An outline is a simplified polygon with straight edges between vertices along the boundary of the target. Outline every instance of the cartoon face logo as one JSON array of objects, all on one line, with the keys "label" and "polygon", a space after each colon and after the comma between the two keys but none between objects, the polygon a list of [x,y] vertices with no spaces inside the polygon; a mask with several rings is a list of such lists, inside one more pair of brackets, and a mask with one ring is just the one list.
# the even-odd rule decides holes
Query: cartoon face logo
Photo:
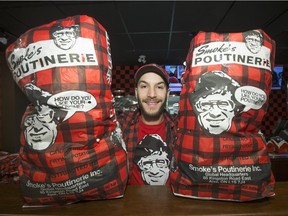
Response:
[{"label": "cartoon face logo", "polygon": [[167,153],[164,153],[160,151],[158,152],[153,152],[151,155],[141,158],[138,164],[141,170],[141,174],[143,179],[147,184],[152,185],[156,185],[161,184],[159,185],[165,184],[168,178],[169,174],[169,169],[168,164],[169,166],[169,161],[167,157]]},{"label": "cartoon face logo", "polygon": [[74,25],[74,26],[65,27],[61,26],[56,26],[51,29],[51,37],[53,38],[55,45],[61,49],[66,50],[70,49],[75,45],[76,41],[79,36],[79,27],[78,25]]},{"label": "cartoon face logo", "polygon": [[42,150],[46,149],[51,145],[53,144],[56,138],[57,134],[57,126],[53,118],[55,113],[56,112],[52,109],[48,108],[44,113],[37,113],[27,116],[24,121],[24,125],[25,129],[24,132],[25,139],[28,144],[32,149],[37,150]]},{"label": "cartoon face logo", "polygon": [[137,165],[141,172],[141,176],[144,182],[149,185],[165,185],[168,179],[169,175],[169,170],[171,158],[171,154],[170,154],[166,144],[157,133],[152,135],[146,135],[139,144],[136,149],[136,156],[134,161]]},{"label": "cartoon face logo", "polygon": [[197,112],[199,112],[198,117],[199,123],[203,126],[205,130],[212,134],[219,134],[230,129],[231,125],[232,119],[234,116],[234,110],[235,104],[231,99],[230,93],[224,94],[222,95],[220,91],[219,93],[215,93],[214,95],[209,95],[206,97],[199,98],[195,105]]},{"label": "cartoon face logo", "polygon": [[256,54],[261,50],[263,43],[263,36],[260,32],[255,30],[256,31],[249,31],[244,33],[245,40],[245,44],[247,48],[251,53]]},{"label": "cartoon face logo", "polygon": [[198,80],[194,91],[190,95],[189,99],[195,113],[196,113],[198,121],[203,130],[207,133],[217,135],[229,130],[231,128],[232,120],[236,112],[238,112],[243,105],[240,105],[235,98],[234,94],[236,90],[240,85],[234,80],[222,71],[214,71],[210,72],[207,72],[201,75]]}]

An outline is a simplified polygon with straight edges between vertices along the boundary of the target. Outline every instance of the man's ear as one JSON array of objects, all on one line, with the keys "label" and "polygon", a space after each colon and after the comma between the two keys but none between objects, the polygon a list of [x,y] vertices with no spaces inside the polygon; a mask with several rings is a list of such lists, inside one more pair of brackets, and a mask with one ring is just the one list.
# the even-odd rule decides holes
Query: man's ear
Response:
[{"label": "man's ear", "polygon": [[138,99],[137,90],[137,88],[135,88],[135,95],[136,99]]},{"label": "man's ear", "polygon": [[166,110],[169,110],[169,105],[168,107],[169,100],[170,90],[168,87],[167,92],[166,99],[167,97],[166,104]]}]

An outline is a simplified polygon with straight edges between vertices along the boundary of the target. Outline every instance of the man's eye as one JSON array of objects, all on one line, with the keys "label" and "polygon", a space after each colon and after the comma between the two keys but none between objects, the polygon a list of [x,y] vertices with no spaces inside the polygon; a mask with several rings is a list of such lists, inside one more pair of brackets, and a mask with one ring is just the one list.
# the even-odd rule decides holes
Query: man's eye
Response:
[{"label": "man's eye", "polygon": [[24,124],[25,126],[29,126],[33,125],[34,121],[34,118],[31,116],[30,116],[26,117],[26,119],[24,120]]},{"label": "man's eye", "polygon": [[152,165],[154,163],[151,161],[144,161],[143,164],[144,166],[148,165]]},{"label": "man's eye", "polygon": [[68,36],[72,36],[73,34],[73,32],[66,32],[67,37]]},{"label": "man's eye", "polygon": [[59,33],[61,32],[57,33],[56,32],[55,37],[63,37],[63,33]]},{"label": "man's eye", "polygon": [[202,102],[201,105],[204,106],[211,106],[211,103],[209,102]]},{"label": "man's eye", "polygon": [[217,104],[219,104],[219,106],[228,106],[230,104],[226,101],[221,101]]},{"label": "man's eye", "polygon": [[158,86],[158,89],[164,89],[164,87],[165,86],[162,85]]}]

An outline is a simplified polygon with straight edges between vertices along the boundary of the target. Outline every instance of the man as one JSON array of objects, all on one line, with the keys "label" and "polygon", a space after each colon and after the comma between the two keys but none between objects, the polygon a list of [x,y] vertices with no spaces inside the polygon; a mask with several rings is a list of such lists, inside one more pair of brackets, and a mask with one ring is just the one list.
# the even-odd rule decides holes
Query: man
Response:
[{"label": "man", "polygon": [[264,41],[263,36],[260,32],[256,30],[252,30],[252,31],[245,32],[244,35],[245,40],[245,44],[247,48],[251,53],[256,54],[260,51],[263,45]]},{"label": "man", "polygon": [[24,129],[25,127],[24,133],[25,139],[27,143],[32,149],[37,150],[42,150],[46,149],[50,146],[53,145],[57,136],[57,125],[54,119],[54,117],[55,111],[47,106],[43,105],[42,105],[40,110],[36,113],[26,116],[25,120],[24,121]]},{"label": "man", "polygon": [[137,155],[134,158],[133,162],[140,168],[141,172],[141,177],[145,184],[152,185],[165,185],[169,177],[169,167],[171,160],[171,154],[166,153],[169,151],[166,144],[158,134],[151,135],[145,135],[136,148]]},{"label": "man", "polygon": [[[170,182],[169,178],[164,178],[169,176],[169,169],[163,168],[166,166],[171,166],[172,150],[176,137],[176,130],[174,120],[170,114],[166,110],[166,106],[169,93],[169,88],[168,73],[161,67],[155,64],[147,64],[138,69],[135,74],[135,93],[138,103],[138,109],[134,111],[125,112],[118,116],[118,120],[120,124],[127,149],[129,161],[129,184],[140,185],[161,185],[169,184]],[[157,152],[148,149],[157,149],[155,145],[159,145],[160,141],[164,147],[157,150]],[[158,137],[157,142],[151,141],[151,139],[147,139],[149,136],[154,137]],[[145,158],[143,155],[143,146],[145,146]],[[151,168],[153,168],[154,175],[152,177]],[[165,164],[160,165],[160,161],[165,162]],[[141,158],[142,158],[142,162],[138,163]],[[155,161],[157,166],[153,166]],[[145,173],[142,172],[146,169]],[[150,168],[148,169],[148,164]]]},{"label": "man", "polygon": [[191,93],[190,98],[190,102],[193,107],[193,109],[197,116],[198,121],[201,127],[205,132],[209,134],[218,135],[224,132],[229,130],[231,128],[232,120],[236,113],[243,110],[243,105],[238,102],[235,97],[235,93],[236,89],[240,87],[239,83],[234,80],[228,75],[221,71],[210,71],[212,72],[207,72],[201,75],[197,81],[194,92]]},{"label": "man", "polygon": [[47,105],[47,100],[53,95],[48,92],[43,90],[37,86],[31,83],[29,83],[24,86],[24,91],[26,95],[32,103],[35,108],[35,112],[26,116],[24,120],[24,136],[27,143],[32,149],[37,150],[43,150],[54,144],[58,132],[57,129],[57,124],[56,120],[59,120],[57,114],[54,109],[53,109]]},{"label": "man", "polygon": [[61,49],[66,50],[70,49],[75,45],[76,41],[79,36],[79,27],[78,25],[74,25],[74,26],[65,27],[61,26],[58,26],[51,28],[51,33],[50,33],[54,41],[55,45]]}]

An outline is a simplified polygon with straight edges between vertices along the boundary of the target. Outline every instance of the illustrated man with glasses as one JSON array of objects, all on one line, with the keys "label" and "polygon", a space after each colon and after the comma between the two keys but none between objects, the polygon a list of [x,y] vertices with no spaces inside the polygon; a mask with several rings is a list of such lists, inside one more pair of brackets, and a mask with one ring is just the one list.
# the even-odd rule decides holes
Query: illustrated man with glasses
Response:
[{"label": "illustrated man with glasses", "polygon": [[47,149],[50,145],[54,144],[57,134],[57,125],[53,118],[54,118],[55,111],[47,106],[43,105],[39,111],[40,112],[30,115],[28,115],[24,120],[24,126],[25,128],[24,133],[25,139],[28,144],[32,149],[37,150],[42,150]]},{"label": "illustrated man with glasses", "polygon": [[66,50],[70,49],[75,45],[76,41],[79,36],[79,27],[78,25],[74,25],[74,26],[65,27],[61,26],[56,26],[52,28],[50,34],[54,41],[55,45],[61,49]]},{"label": "illustrated man with glasses", "polygon": [[260,51],[263,45],[264,41],[263,36],[260,32],[256,30],[252,30],[252,31],[245,32],[244,35],[245,40],[245,44],[247,48],[251,53],[256,54]]},{"label": "illustrated man with glasses", "polygon": [[238,83],[225,73],[221,71],[210,71],[212,72],[207,72],[201,75],[198,79],[194,90],[191,94],[189,99],[201,127],[205,132],[209,134],[218,135],[224,132],[229,130],[231,128],[232,120],[237,112],[243,109],[243,104],[240,104],[235,98],[235,90],[241,86]]},{"label": "illustrated man with glasses", "polygon": [[134,162],[138,167],[138,173],[134,172],[134,179],[139,182],[143,181],[144,184],[149,185],[166,185],[169,175],[169,170],[171,159],[171,154],[166,144],[158,134],[151,134],[143,137],[143,138],[137,146],[135,150],[135,155]]},{"label": "illustrated man with glasses", "polygon": [[51,108],[47,105],[47,101],[51,95],[49,92],[43,90],[31,83],[29,83],[24,86],[25,93],[29,99],[35,107],[35,112],[31,114],[26,116],[24,120],[24,136],[27,143],[32,149],[37,150],[46,150],[49,146],[53,145],[57,136],[57,120],[59,120],[58,115],[55,110]]}]

